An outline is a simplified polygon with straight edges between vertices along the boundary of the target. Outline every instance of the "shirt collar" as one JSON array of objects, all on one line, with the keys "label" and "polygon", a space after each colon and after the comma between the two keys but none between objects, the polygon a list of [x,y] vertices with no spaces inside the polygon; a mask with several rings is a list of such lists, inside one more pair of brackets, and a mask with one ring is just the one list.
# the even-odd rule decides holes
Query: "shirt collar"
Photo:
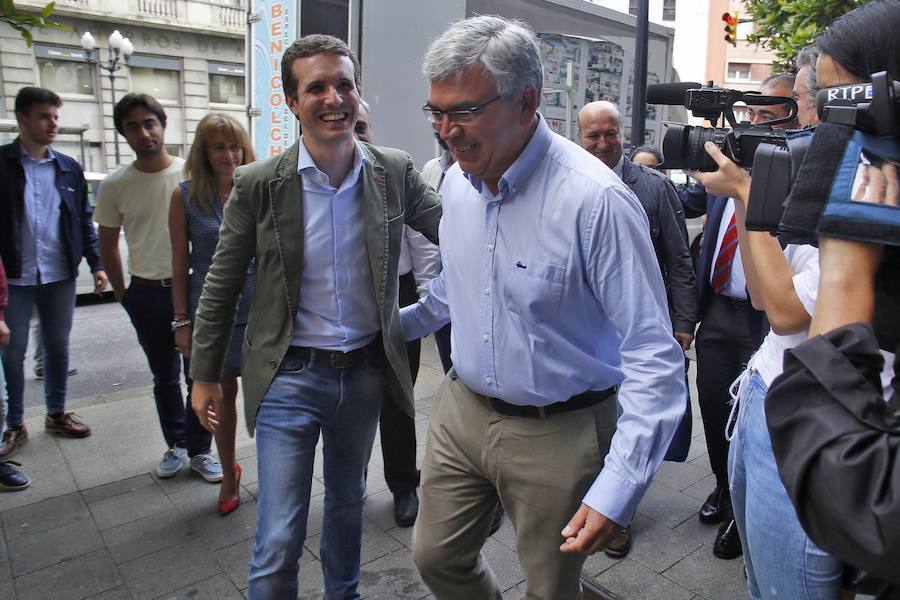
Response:
[{"label": "shirt collar", "polygon": [[444,150],[439,158],[438,164],[440,168],[444,173],[454,164],[454,160],[452,156],[448,150]]},{"label": "shirt collar", "polygon": [[[538,124],[530,139],[518,157],[507,169],[500,179],[498,186],[501,198],[505,198],[510,190],[514,192],[524,184],[537,167],[545,155],[552,140],[552,132],[540,113],[536,113],[538,117]],[[476,176],[464,173],[472,186],[481,193],[482,190],[482,180]]]},{"label": "shirt collar", "polygon": [[[330,186],[327,176],[319,169],[305,145],[302,134],[299,141],[298,162],[297,170],[300,175],[306,170],[312,170],[312,173],[317,173],[321,176],[312,176],[321,180],[322,185]],[[355,183],[358,178],[363,165],[367,160],[365,155],[359,142],[354,137],[354,158],[353,165],[346,179],[341,185]]]},{"label": "shirt collar", "polygon": [[32,161],[37,163],[41,163],[53,160],[54,162],[57,158],[52,148],[52,146],[48,146],[48,153],[46,157],[40,159],[36,159],[29,154],[26,150],[23,144],[19,140],[18,146],[19,144],[20,156],[22,158],[26,158]]}]

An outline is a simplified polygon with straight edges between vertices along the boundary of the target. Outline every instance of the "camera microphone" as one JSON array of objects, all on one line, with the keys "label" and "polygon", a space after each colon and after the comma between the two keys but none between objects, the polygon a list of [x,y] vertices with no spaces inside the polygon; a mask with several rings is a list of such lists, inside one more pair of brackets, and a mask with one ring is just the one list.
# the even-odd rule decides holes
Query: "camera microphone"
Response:
[{"label": "camera microphone", "polygon": [[652,84],[647,86],[647,104],[682,105],[685,101],[685,95],[688,90],[702,88],[702,84],[694,82],[681,82],[675,83]]}]

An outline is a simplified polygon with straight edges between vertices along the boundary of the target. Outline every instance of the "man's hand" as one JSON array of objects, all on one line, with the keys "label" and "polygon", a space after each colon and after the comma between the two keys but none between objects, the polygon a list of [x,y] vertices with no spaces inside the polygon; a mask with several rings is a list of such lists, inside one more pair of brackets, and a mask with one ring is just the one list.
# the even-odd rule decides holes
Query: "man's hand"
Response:
[{"label": "man's hand", "polygon": [[683,351],[687,351],[691,346],[694,337],[693,333],[683,332],[674,332],[674,337],[679,343]]},{"label": "man's hand", "polygon": [[190,358],[191,354],[191,344],[192,326],[185,326],[175,329],[175,337],[176,345],[180,353],[186,358]]},{"label": "man's hand", "polygon": [[719,168],[716,172],[708,172],[686,171],[687,174],[701,182],[709,193],[720,196],[734,198],[743,202],[746,206],[749,201],[749,194],[751,178],[749,174],[721,152],[713,142],[707,141],[704,146],[707,153],[718,164]]},{"label": "man's hand", "polygon": [[560,534],[567,540],[560,546],[560,551],[566,553],[580,553],[590,555],[605,548],[613,539],[622,527],[595,510],[583,503],[578,510]]},{"label": "man's hand", "polygon": [[94,286],[94,294],[100,296],[104,292],[106,288],[108,283],[108,279],[106,273],[102,269],[97,271],[93,272]]},{"label": "man's hand", "polygon": [[10,338],[10,331],[4,320],[0,320],[0,345],[8,345]]},{"label": "man's hand", "polygon": [[223,399],[223,393],[220,383],[203,383],[194,381],[191,396],[192,407],[197,416],[199,421],[203,427],[214,434],[219,422],[215,407],[222,405]]}]

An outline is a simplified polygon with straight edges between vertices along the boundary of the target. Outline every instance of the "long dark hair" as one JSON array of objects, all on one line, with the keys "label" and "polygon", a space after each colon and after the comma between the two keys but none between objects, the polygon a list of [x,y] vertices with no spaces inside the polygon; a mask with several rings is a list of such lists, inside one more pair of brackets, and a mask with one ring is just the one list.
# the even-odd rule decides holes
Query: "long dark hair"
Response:
[{"label": "long dark hair", "polygon": [[900,15],[900,0],[874,0],[840,17],[817,38],[816,45],[822,53],[828,54],[835,62],[864,81],[869,81],[873,73],[884,71],[894,80],[900,78]]}]

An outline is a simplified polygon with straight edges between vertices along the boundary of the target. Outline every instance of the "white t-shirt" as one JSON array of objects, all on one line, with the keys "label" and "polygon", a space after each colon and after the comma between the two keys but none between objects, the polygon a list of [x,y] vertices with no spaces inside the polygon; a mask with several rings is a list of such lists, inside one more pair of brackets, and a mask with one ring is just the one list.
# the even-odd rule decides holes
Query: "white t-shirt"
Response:
[{"label": "white t-shirt", "polygon": [[183,179],[184,158],[173,157],[172,164],[162,172],[146,173],[135,168],[133,164],[126,165],[104,179],[99,190],[93,218],[99,225],[114,228],[123,227],[128,248],[128,271],[133,275],[148,279],[164,279],[172,277],[172,258],[168,222],[169,206],[172,193]]},{"label": "white t-shirt", "polygon": [[[790,244],[783,250],[794,274],[793,279],[794,289],[799,299],[811,316],[814,312],[819,280],[819,272],[818,249],[809,245],[798,245]],[[794,334],[780,335],[770,330],[761,346],[748,363],[748,368],[758,371],[768,387],[783,370],[784,352],[807,340],[809,330],[804,330]]]}]

